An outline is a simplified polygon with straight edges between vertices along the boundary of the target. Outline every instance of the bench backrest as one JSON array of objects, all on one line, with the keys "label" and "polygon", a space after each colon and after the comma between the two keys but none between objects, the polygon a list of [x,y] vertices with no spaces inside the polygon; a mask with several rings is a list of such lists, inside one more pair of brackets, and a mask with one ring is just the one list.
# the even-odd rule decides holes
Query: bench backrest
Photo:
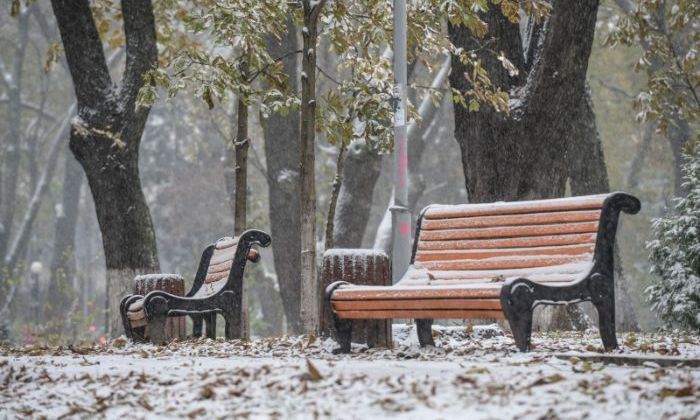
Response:
[{"label": "bench backrest", "polygon": [[[232,267],[234,259],[238,246],[238,237],[225,237],[218,240],[213,246],[212,252],[203,282],[200,288],[195,292],[194,297],[200,298],[210,296],[218,292],[227,284]],[[248,254],[248,259],[256,262],[259,256],[256,250],[251,249]]]},{"label": "bench backrest", "polygon": [[455,205],[433,205],[424,209],[416,236],[413,259],[414,266],[405,279],[404,284],[449,284],[479,282],[498,282],[510,277],[527,277],[534,281],[562,283],[576,280],[589,271],[592,265],[602,207],[609,194],[546,200]]}]

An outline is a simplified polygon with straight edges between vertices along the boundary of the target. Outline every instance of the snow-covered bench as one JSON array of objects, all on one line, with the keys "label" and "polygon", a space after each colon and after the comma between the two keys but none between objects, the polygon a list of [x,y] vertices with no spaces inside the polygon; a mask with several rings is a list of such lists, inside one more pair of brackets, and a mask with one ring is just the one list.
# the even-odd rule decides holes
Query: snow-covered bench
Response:
[{"label": "snow-covered bench", "polygon": [[326,290],[326,300],[334,315],[334,324],[340,352],[349,352],[352,319],[372,319],[411,318],[416,320],[420,345],[433,344],[431,329],[433,319],[508,319],[517,347],[522,351],[529,350],[533,307],[542,304],[562,304],[591,301],[598,310],[601,338],[606,349],[616,348],[614,292],[614,244],[620,210],[633,215],[640,210],[640,201],[627,193],[617,193],[546,200],[456,205],[430,205],[422,211],[418,223],[410,268],[397,284],[385,287],[359,286],[340,281],[332,283]]},{"label": "snow-covered bench", "polygon": [[126,334],[130,339],[139,339],[144,337],[144,328],[148,325],[148,334],[152,342],[159,344],[165,340],[165,321],[168,316],[190,315],[193,321],[193,335],[201,335],[203,319],[207,322],[206,336],[214,339],[216,314],[221,312],[225,321],[225,333],[227,340],[241,335],[241,317],[243,277],[246,261],[259,261],[259,254],[251,247],[256,244],[265,247],[270,246],[271,240],[270,235],[258,230],[247,230],[239,237],[234,238],[228,237],[223,238],[206,248],[202,255],[192,288],[184,297],[158,290],[150,292],[144,296],[138,295],[128,295],[121,302],[120,309]]}]

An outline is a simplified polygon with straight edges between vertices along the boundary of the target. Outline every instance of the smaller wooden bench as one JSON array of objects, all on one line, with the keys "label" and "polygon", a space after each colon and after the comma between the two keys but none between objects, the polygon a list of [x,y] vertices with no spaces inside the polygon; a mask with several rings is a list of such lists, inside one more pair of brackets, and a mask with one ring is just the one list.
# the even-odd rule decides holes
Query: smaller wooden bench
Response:
[{"label": "smaller wooden bench", "polygon": [[202,324],[206,320],[206,335],[210,338],[215,338],[216,313],[222,314],[225,321],[225,334],[227,339],[238,338],[242,335],[242,303],[243,275],[247,261],[257,262],[259,258],[258,252],[252,248],[253,244],[265,247],[270,246],[271,240],[270,235],[258,230],[247,230],[237,238],[226,237],[207,247],[202,255],[192,288],[185,296],[180,296],[157,289],[145,295],[128,295],[122,299],[120,307],[123,323],[127,336],[134,340],[143,340],[147,325],[150,341],[159,344],[165,341],[165,322],[168,317],[189,315],[193,322],[193,335],[198,336],[202,334]]},{"label": "smaller wooden bench", "polygon": [[384,287],[357,286],[339,280],[326,288],[326,301],[334,315],[336,337],[340,345],[336,352],[349,352],[353,319],[416,318],[420,345],[433,345],[431,329],[433,319],[492,319],[507,318],[517,346],[522,351],[529,350],[533,307],[542,304],[564,304],[591,301],[598,310],[601,337],[606,350],[617,347],[615,332],[614,279],[614,245],[619,213],[636,214],[640,209],[640,201],[633,196],[620,192],[607,194],[546,200],[456,205],[432,205],[423,210],[418,221],[410,269],[396,285]]}]

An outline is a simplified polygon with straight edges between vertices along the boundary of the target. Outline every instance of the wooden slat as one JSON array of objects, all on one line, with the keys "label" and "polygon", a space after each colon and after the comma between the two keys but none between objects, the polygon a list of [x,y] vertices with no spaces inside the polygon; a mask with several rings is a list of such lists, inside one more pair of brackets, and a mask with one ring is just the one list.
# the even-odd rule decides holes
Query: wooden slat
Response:
[{"label": "wooden slat", "polygon": [[[463,279],[459,278],[443,279],[438,278],[428,281],[424,281],[409,279],[405,279],[400,282],[400,286],[413,286],[411,287],[421,286],[425,287],[432,286],[450,286],[474,284],[502,283],[509,278],[497,278]],[[564,285],[580,279],[582,275],[562,275],[560,276],[539,276],[525,277],[528,279],[535,282],[551,285]]]},{"label": "wooden slat", "polygon": [[464,260],[438,261],[430,261],[421,263],[425,268],[445,271],[452,270],[494,270],[541,267],[560,265],[591,260],[591,254],[583,254],[580,255],[523,256],[507,257],[499,257],[488,259]]},{"label": "wooden slat", "polygon": [[338,300],[391,299],[428,299],[451,298],[455,299],[464,298],[482,299],[499,298],[502,285],[501,283],[493,283],[491,284],[468,284],[451,286],[417,287],[406,287],[397,285],[382,287],[373,287],[369,286],[365,287],[348,287],[337,289],[334,293],[332,299],[334,301]]},{"label": "wooden slat", "polygon": [[528,255],[575,255],[592,253],[594,249],[594,243],[567,245],[559,246],[519,248],[507,248],[478,250],[438,250],[434,251],[428,250],[419,250],[416,254],[416,261],[437,261],[467,259],[478,259],[509,256]]},{"label": "wooden slat", "polygon": [[[457,270],[453,271],[443,270],[429,270],[430,276],[434,279],[471,279],[486,278],[490,279],[501,275],[507,278],[512,277],[523,277],[527,278],[546,275],[580,274],[590,270],[591,262],[582,262],[563,265],[516,269],[490,270]],[[405,278],[410,279],[414,278],[418,279],[428,277],[427,272],[420,270],[408,272]]]},{"label": "wooden slat", "polygon": [[501,310],[501,305],[499,299],[479,299],[475,300],[455,299],[412,299],[410,300],[365,300],[351,301],[339,300],[333,302],[333,310],[338,311],[381,310],[406,310],[410,309],[427,310],[433,309],[444,310],[451,309],[474,310]]},{"label": "wooden slat", "polygon": [[207,275],[205,279],[205,283],[210,283],[218,281],[226,278],[230,275],[228,271],[224,271],[222,272],[207,274]]},{"label": "wooden slat", "polygon": [[208,274],[211,274],[230,271],[230,270],[232,266],[232,260],[227,260],[218,264],[213,264],[209,266],[208,270]]},{"label": "wooden slat", "polygon": [[340,311],[336,312],[337,316],[342,319],[504,319],[504,315],[502,311],[486,310],[381,310],[379,311]]},{"label": "wooden slat", "polygon": [[586,211],[572,211],[508,215],[486,216],[481,217],[477,216],[470,217],[439,219],[425,219],[421,224],[421,229],[430,230],[467,228],[479,228],[499,226],[514,226],[577,222],[594,221],[598,221],[600,217],[600,210],[588,210]]},{"label": "wooden slat", "polygon": [[545,200],[473,204],[451,205],[435,205],[428,207],[424,215],[426,219],[458,218],[463,217],[514,214],[559,211],[594,209],[602,208],[603,203],[608,194]]},{"label": "wooden slat", "polygon": [[550,246],[589,243],[595,243],[596,237],[596,233],[584,233],[582,234],[571,234],[553,235],[513,238],[470,240],[427,241],[419,237],[418,250],[446,250],[469,249],[519,248],[524,247]]},{"label": "wooden slat", "polygon": [[440,230],[436,231],[421,231],[420,236],[421,241],[436,241],[467,239],[474,239],[511,237],[524,237],[578,233],[592,233],[597,232],[598,226],[598,222],[580,222],[578,223],[539,225],[498,227],[465,229]]},{"label": "wooden slat", "polygon": [[226,261],[233,260],[235,254],[236,248],[228,248],[221,250],[215,250],[212,256],[210,261],[210,265],[216,265]]}]

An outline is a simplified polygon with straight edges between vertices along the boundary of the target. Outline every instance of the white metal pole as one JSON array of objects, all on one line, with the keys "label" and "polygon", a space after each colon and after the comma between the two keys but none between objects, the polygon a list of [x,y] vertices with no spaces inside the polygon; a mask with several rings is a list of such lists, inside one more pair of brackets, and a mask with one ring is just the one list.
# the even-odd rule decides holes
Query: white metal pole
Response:
[{"label": "white metal pole", "polygon": [[407,270],[410,260],[411,215],[407,207],[408,199],[408,175],[407,134],[406,118],[407,104],[406,94],[407,90],[407,47],[406,43],[407,19],[406,0],[393,0],[394,31],[393,35],[394,105],[395,116],[394,125],[394,153],[395,157],[394,176],[395,187],[393,204],[391,208],[392,214],[392,276],[394,282],[398,281]]}]

